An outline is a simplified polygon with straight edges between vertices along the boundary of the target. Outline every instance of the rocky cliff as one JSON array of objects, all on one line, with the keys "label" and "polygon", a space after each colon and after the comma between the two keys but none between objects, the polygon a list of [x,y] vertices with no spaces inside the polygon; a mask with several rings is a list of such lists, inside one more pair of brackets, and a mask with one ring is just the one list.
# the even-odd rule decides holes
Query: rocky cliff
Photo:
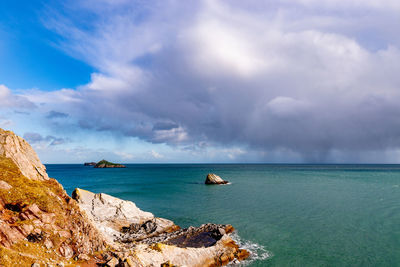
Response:
[{"label": "rocky cliff", "polygon": [[49,178],[46,172],[46,168],[40,161],[32,147],[22,138],[16,135],[11,132],[0,129],[0,156],[2,156],[11,159],[17,166],[21,173],[26,177],[32,180],[45,180]]},{"label": "rocky cliff", "polygon": [[213,266],[221,266],[233,261],[241,260],[249,256],[248,252],[239,248],[237,244],[229,237],[234,227],[227,225],[205,224],[201,226],[182,229],[169,220],[156,217],[151,213],[140,210],[133,202],[121,200],[106,194],[96,194],[80,189],[74,190],[73,199],[69,197],[57,181],[48,177],[44,167],[31,147],[21,138],[9,131],[0,130],[0,266],[59,266]]}]

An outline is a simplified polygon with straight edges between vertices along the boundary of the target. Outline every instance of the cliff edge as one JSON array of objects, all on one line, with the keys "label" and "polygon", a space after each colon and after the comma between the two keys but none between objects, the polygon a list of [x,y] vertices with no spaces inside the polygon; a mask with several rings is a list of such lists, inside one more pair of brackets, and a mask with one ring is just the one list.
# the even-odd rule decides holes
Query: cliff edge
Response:
[{"label": "cliff edge", "polygon": [[49,179],[48,175],[47,175],[45,166],[41,163],[36,153],[30,145],[22,138],[16,135],[10,131],[6,131],[0,128],[0,156],[6,157],[11,159],[17,166],[22,174],[26,177],[33,180],[44,180]]},{"label": "cliff edge", "polygon": [[168,219],[158,218],[151,213],[140,210],[133,202],[122,200],[106,194],[97,194],[81,189],[76,189],[70,198],[59,183],[55,179],[49,178],[44,167],[30,145],[20,137],[11,132],[0,129],[0,266],[161,266],[220,266],[247,258],[250,254],[238,246],[230,236],[234,229],[231,225],[205,224],[198,227],[181,228]]}]

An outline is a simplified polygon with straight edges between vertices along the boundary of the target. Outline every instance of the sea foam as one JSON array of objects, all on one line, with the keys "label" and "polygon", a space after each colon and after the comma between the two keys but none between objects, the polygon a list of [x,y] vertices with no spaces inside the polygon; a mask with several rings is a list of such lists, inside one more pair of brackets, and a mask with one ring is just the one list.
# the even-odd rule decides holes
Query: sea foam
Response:
[{"label": "sea foam", "polygon": [[265,247],[259,244],[246,240],[241,239],[239,235],[235,232],[231,236],[234,241],[241,247],[239,248],[245,249],[250,252],[250,257],[247,259],[241,262],[236,261],[228,265],[229,266],[246,266],[255,261],[259,261],[268,259],[272,257],[273,256],[272,252],[268,251]]}]

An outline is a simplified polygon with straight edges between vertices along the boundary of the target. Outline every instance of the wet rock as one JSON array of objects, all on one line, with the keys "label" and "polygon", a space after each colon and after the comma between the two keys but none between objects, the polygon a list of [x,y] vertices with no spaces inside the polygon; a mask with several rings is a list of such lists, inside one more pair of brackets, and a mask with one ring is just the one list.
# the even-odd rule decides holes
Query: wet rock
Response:
[{"label": "wet rock", "polygon": [[222,178],[215,174],[209,173],[206,178],[205,183],[206,184],[227,184],[228,182],[229,181],[224,181]]}]

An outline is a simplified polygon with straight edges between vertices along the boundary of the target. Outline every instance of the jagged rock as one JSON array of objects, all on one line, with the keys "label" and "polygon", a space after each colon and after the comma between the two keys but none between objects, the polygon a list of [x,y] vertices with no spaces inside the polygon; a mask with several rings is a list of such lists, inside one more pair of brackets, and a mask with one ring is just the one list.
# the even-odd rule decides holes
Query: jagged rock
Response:
[{"label": "jagged rock", "polygon": [[36,153],[30,145],[22,138],[14,134],[13,132],[0,129],[0,155],[11,159],[16,164],[23,175],[28,178],[34,180],[44,180],[49,179],[48,175],[47,175],[45,166],[41,163]]},{"label": "jagged rock", "polygon": [[[102,250],[106,251],[106,242],[102,235],[81,210],[75,201],[68,196],[62,187],[56,180],[48,178],[42,171],[40,176],[40,163],[30,146],[21,138],[16,136],[11,132],[7,132],[0,129],[0,180],[8,184],[8,190],[0,190],[0,266],[16,266],[15,255],[18,255],[17,266],[30,266],[34,259],[45,263],[50,259],[55,259],[62,264],[67,258],[76,253],[85,253],[91,255],[96,251]],[[35,166],[39,168],[28,177],[23,174],[30,173],[28,168],[22,166]],[[31,160],[34,155],[38,162],[26,163],[27,160]],[[45,172],[44,165],[41,170]],[[14,246],[17,242],[21,245]],[[16,145],[14,149],[11,144]],[[6,157],[2,152],[6,152]],[[53,244],[52,240],[57,240]]]},{"label": "jagged rock", "polygon": [[222,178],[215,174],[209,173],[206,178],[205,183],[206,184],[227,184],[228,182],[229,181],[224,181]]},{"label": "jagged rock", "polygon": [[[89,218],[105,235],[109,242],[113,242],[118,239],[121,239],[124,232],[122,229],[132,228],[137,227],[149,221],[153,222],[154,232],[159,233],[166,231],[172,228],[176,227],[172,221],[160,218],[155,218],[153,214],[149,212],[145,212],[141,210],[132,202],[119,199],[103,193],[97,194],[78,188],[72,192],[72,198],[76,200],[78,204],[86,213]],[[138,240],[151,233],[138,232],[137,237]]]},{"label": "jagged rock", "polygon": [[9,190],[13,187],[11,186],[7,183],[5,181],[1,181],[0,179],[0,190]]},{"label": "jagged rock", "polygon": [[[100,231],[105,232],[110,242],[115,250],[124,251],[133,250],[135,257],[129,260],[133,266],[159,266],[169,260],[172,265],[183,266],[222,266],[235,259],[240,260],[248,257],[248,252],[239,248],[229,235],[235,229],[230,225],[206,224],[199,227],[190,227],[186,229],[181,229],[168,219],[157,218],[152,214],[141,211],[133,202],[126,201],[104,194],[96,194],[80,189],[76,189],[73,194],[74,198]],[[122,259],[129,259],[123,252],[116,252]],[[128,260],[120,262],[128,264]],[[132,222],[127,225],[130,217]],[[125,206],[131,207],[128,209],[122,208]]]}]

